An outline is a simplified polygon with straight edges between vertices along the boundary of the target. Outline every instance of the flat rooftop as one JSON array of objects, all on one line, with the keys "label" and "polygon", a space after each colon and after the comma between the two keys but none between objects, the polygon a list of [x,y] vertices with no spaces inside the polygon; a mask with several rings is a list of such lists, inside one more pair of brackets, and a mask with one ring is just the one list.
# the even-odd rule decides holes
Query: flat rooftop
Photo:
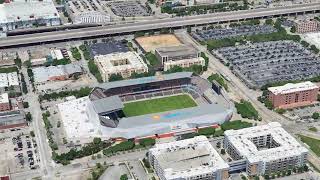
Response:
[{"label": "flat rooftop", "polygon": [[89,110],[92,104],[88,97],[84,97],[82,98],[76,99],[65,102],[58,105],[61,117],[68,139],[77,139],[98,137],[107,138],[114,138],[121,137],[129,139],[131,138],[148,136],[156,134],[161,134],[165,133],[190,129],[203,126],[209,126],[215,124],[221,124],[230,118],[232,114],[232,110],[223,107],[217,104],[206,104],[191,108],[187,108],[179,110],[144,115],[125,118],[121,118],[117,128],[109,128],[101,125],[98,119],[88,119],[88,113],[96,113]]},{"label": "flat rooftop", "polygon": [[[297,156],[303,153],[307,153],[309,151],[297,142],[298,141],[282,128],[280,123],[276,122],[272,122],[265,125],[258,126],[237,130],[229,130],[225,131],[224,135],[229,141],[236,149],[239,153],[242,156],[252,163],[262,161],[271,161],[287,157]],[[263,149],[259,150],[256,145],[250,140],[256,137],[271,135],[272,139],[280,145],[280,146],[268,149]]]},{"label": "flat rooftop", "polygon": [[9,98],[8,93],[4,93],[0,95],[0,103],[9,103]]},{"label": "flat rooftop", "polygon": [[276,95],[279,94],[287,94],[295,92],[310,90],[316,89],[320,88],[317,85],[309,81],[305,81],[307,82],[295,83],[289,83],[282,86],[273,87],[269,87],[268,90],[274,94]]},{"label": "flat rooftop", "polygon": [[177,56],[185,56],[191,54],[191,55],[199,53],[198,52],[193,46],[189,45],[181,45],[179,46],[175,46],[161,47],[156,49],[157,52],[162,56],[174,57]]},{"label": "flat rooftop", "polygon": [[111,41],[110,39],[110,41],[103,43],[96,43],[91,45],[90,48],[90,52],[93,57],[100,55],[105,55],[120,52],[128,52],[129,50],[127,46],[127,45],[120,41]]},{"label": "flat rooftop", "polygon": [[157,160],[160,166],[164,172],[164,176],[169,179],[173,179],[178,178],[187,177],[198,174],[212,173],[218,170],[224,169],[228,169],[229,165],[222,159],[218,153],[212,146],[208,140],[205,136],[198,136],[191,139],[187,139],[179,141],[167,143],[157,144],[152,148],[149,151]]},{"label": "flat rooftop", "polygon": [[163,35],[158,35],[150,36],[146,37],[146,36],[135,38],[135,40],[145,52],[154,52],[156,48],[171,46],[177,46],[182,45],[182,42],[173,34],[161,34]]},{"label": "flat rooftop", "polygon": [[51,1],[30,1],[26,2],[23,1],[19,2],[13,2],[0,4],[0,24],[2,23],[6,23],[22,21],[28,21],[38,19],[46,19],[59,18],[59,14],[53,2]]},{"label": "flat rooftop", "polygon": [[139,55],[135,52],[129,51],[130,52],[111,53],[111,54],[95,56],[94,60],[96,64],[97,64],[100,71],[101,72],[107,74],[118,74],[119,72],[126,71],[134,69],[148,69],[147,65]]},{"label": "flat rooftop", "polygon": [[143,84],[157,82],[168,80],[171,80],[185,78],[189,78],[192,76],[192,72],[177,72],[179,73],[174,73],[166,74],[155,76],[146,77],[134,79],[131,79],[119,81],[108,82],[100,84],[96,87],[100,88],[105,89],[110,89],[120,87],[122,87],[134,85]]}]

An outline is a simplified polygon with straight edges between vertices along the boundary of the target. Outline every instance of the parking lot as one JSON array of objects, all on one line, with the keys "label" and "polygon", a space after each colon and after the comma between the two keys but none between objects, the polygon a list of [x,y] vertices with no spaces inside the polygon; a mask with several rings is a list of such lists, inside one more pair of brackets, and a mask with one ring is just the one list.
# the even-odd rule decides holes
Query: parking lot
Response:
[{"label": "parking lot", "polygon": [[273,26],[267,25],[241,25],[241,26],[226,28],[216,28],[204,30],[199,30],[195,32],[192,32],[192,36],[197,40],[200,41],[213,40],[211,39],[217,40],[226,38],[230,38],[238,36],[256,35],[259,34],[268,34],[273,32],[277,32],[277,28],[276,30]]},{"label": "parking lot", "polygon": [[[5,174],[9,172],[19,172],[26,171],[39,168],[39,164],[40,160],[39,155],[37,148],[38,146],[34,138],[32,137],[28,134],[29,135],[15,135],[9,138],[2,139],[0,142],[0,152],[2,155],[0,156],[0,160],[1,166],[0,164],[1,169],[0,173]],[[18,131],[20,130],[15,130]]]},{"label": "parking lot", "polygon": [[150,14],[150,13],[147,8],[138,1],[116,1],[109,3],[109,4],[114,14],[121,17],[128,17],[145,16],[149,16]]},{"label": "parking lot", "polygon": [[304,122],[311,123],[320,121],[317,119],[313,119],[312,116],[314,112],[320,112],[320,105],[319,103],[311,106],[304,107],[292,109],[291,110],[286,112],[284,115],[292,120],[296,121],[297,122]]},{"label": "parking lot", "polygon": [[299,44],[292,41],[275,41],[273,42],[268,42],[248,44],[234,47],[229,47],[221,48],[213,52],[223,61],[230,64],[231,68],[235,74],[239,76],[248,86],[253,88],[262,86],[268,83],[283,81],[306,79],[320,75],[320,67],[319,58]]}]

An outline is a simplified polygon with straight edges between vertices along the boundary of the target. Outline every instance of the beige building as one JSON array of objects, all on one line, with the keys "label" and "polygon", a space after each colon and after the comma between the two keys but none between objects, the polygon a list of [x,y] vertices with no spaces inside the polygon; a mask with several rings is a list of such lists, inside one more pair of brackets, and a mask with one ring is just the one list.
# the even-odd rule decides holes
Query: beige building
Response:
[{"label": "beige building", "polygon": [[154,168],[160,180],[170,180],[185,179],[191,180],[195,179],[212,180],[225,180],[229,178],[229,166],[220,156],[217,151],[213,148],[211,144],[205,136],[198,136],[193,138],[184,140],[166,143],[156,144],[155,147],[150,149],[148,155],[150,163]]},{"label": "beige building", "polygon": [[304,21],[299,21],[295,24],[296,30],[297,33],[301,33],[314,32],[319,31],[320,27],[320,23],[316,20],[302,20]]},{"label": "beige building", "polygon": [[148,68],[146,63],[143,60],[136,52],[130,52],[132,51],[128,52],[125,52],[115,53],[104,55],[99,55],[94,57],[95,64],[96,64],[101,74],[102,78],[104,82],[109,81],[109,79],[112,74],[120,74],[123,78],[127,78],[131,76],[133,72],[138,73],[143,73],[148,72]]},{"label": "beige building", "polygon": [[157,58],[161,63],[163,65],[164,71],[166,71],[175,66],[179,66],[184,68],[189,67],[193,65],[198,65],[205,66],[205,62],[204,58],[200,57],[200,51],[199,51],[192,46],[190,45],[181,45],[177,46],[173,46],[163,47],[155,49],[155,54]]},{"label": "beige building", "polygon": [[300,167],[304,165],[307,161],[308,150],[297,142],[297,140],[288,133],[282,128],[280,123],[276,122],[272,122],[265,125],[258,126],[237,130],[229,130],[225,131],[224,147],[233,160],[241,160],[241,159],[246,161],[246,172],[250,175],[259,175],[270,174],[275,172],[282,171],[295,167]]}]

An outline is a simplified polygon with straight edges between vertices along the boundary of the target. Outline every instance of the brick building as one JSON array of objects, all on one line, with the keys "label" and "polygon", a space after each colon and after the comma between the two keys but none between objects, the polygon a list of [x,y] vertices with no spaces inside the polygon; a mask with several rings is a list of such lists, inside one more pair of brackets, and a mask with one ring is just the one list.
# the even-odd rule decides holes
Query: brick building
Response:
[{"label": "brick building", "polygon": [[268,88],[269,93],[268,94],[268,98],[272,103],[275,109],[276,108],[284,108],[282,109],[294,108],[296,107],[310,105],[316,101],[317,101],[317,95],[319,90],[318,86],[309,81],[300,83],[292,84],[294,83],[289,83],[285,85],[276,87],[272,87]]},{"label": "brick building", "polygon": [[320,26],[319,22],[316,20],[303,20],[305,21],[300,21],[295,24],[297,34],[298,33],[304,33],[311,32],[315,32],[319,30]]},{"label": "brick building", "polygon": [[0,97],[0,111],[9,111],[10,109],[10,104],[8,96],[8,93],[3,93],[5,94],[1,94]]}]

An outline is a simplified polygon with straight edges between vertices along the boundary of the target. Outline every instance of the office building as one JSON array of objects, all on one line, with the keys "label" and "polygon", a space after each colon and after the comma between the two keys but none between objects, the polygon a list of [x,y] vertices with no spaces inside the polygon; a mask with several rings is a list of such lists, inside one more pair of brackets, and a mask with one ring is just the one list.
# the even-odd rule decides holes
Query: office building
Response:
[{"label": "office building", "polygon": [[201,57],[200,56],[200,51],[199,51],[192,46],[190,45],[181,45],[179,46],[173,46],[163,47],[155,49],[155,54],[157,58],[161,63],[163,65],[164,71],[166,71],[175,66],[179,66],[184,68],[189,67],[193,65],[199,65],[204,66],[205,64],[205,60]]},{"label": "office building", "polygon": [[153,148],[149,149],[148,157],[151,165],[154,167],[156,173],[161,180],[193,179],[214,180],[223,180],[229,178],[228,170],[229,166],[220,156],[217,151],[213,148],[211,144],[205,136],[198,136],[191,139],[187,139],[179,141],[171,142],[167,143],[157,144]]},{"label": "office building", "polygon": [[269,174],[290,169],[294,167],[300,167],[304,165],[307,161],[308,150],[297,142],[295,138],[293,137],[282,128],[280,123],[276,122],[272,122],[265,125],[258,126],[237,130],[229,130],[225,131],[224,147],[233,160],[239,160],[243,159],[246,160],[246,172],[250,175],[260,175]]},{"label": "office building", "polygon": [[313,83],[309,81],[305,82],[299,83],[294,84],[292,82],[282,86],[272,87],[268,88],[269,94],[268,93],[268,98],[272,103],[274,108],[281,108],[285,109],[298,107],[301,106],[305,106],[310,105],[317,101],[317,97],[319,89],[319,87]]}]

